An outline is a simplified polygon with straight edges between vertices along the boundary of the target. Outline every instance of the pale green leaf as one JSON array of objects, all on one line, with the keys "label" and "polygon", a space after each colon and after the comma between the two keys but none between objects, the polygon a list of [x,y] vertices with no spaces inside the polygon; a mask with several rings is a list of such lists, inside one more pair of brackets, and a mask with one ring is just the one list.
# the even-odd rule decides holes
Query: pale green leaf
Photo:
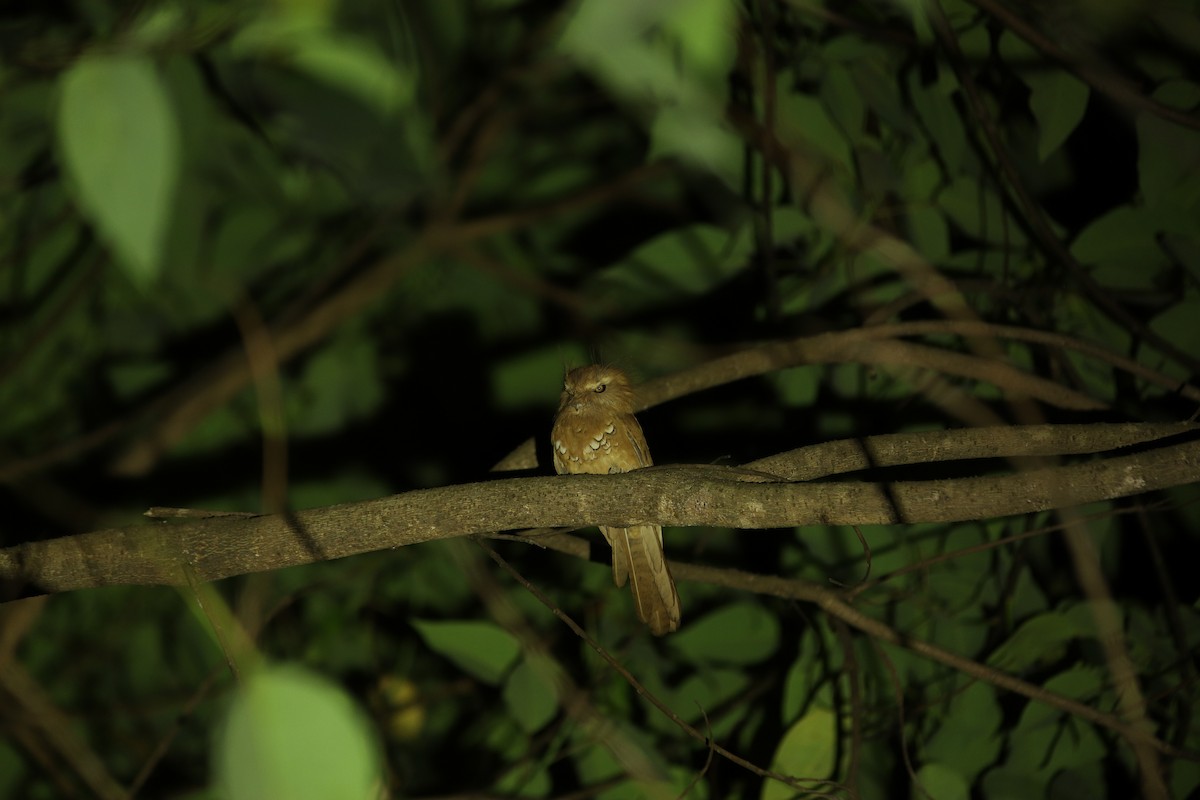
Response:
[{"label": "pale green leaf", "polygon": [[416,89],[416,80],[411,71],[399,67],[372,47],[369,42],[329,33],[313,36],[296,48],[292,55],[293,63],[311,76],[358,98],[382,114],[389,114],[410,105]]},{"label": "pale green leaf", "polygon": [[412,624],[431,649],[455,663],[458,667],[486,683],[497,686],[516,661],[520,650],[518,641],[510,634],[492,623],[465,621],[437,621],[413,620]]},{"label": "pale green leaf", "polygon": [[[834,770],[837,748],[837,716],[828,709],[814,707],[789,728],[778,745],[770,767],[775,771],[801,779],[818,780],[828,778]],[[795,797],[795,790],[776,781],[769,780],[764,783],[761,795],[762,800],[782,800]]]},{"label": "pale green leaf", "polygon": [[378,796],[381,781],[377,749],[365,717],[343,690],[325,679],[295,666],[267,667],[252,674],[236,694],[215,745],[215,783],[229,800],[260,800],[264,798],[288,798],[292,800],[367,800]]},{"label": "pale green leaf", "polygon": [[162,257],[180,170],[180,133],[169,96],[153,63],[143,57],[89,55],[80,59],[62,75],[57,124],[62,159],[81,210],[95,224],[101,236],[113,247],[132,280],[144,286],[150,284],[162,269]]},{"label": "pale green leaf", "polygon": [[713,173],[731,187],[736,187],[742,167],[743,147],[741,140],[723,125],[715,108],[695,104],[691,105],[667,105],[654,115],[650,131],[651,144],[647,157],[651,161],[667,157],[676,157],[685,162]]}]

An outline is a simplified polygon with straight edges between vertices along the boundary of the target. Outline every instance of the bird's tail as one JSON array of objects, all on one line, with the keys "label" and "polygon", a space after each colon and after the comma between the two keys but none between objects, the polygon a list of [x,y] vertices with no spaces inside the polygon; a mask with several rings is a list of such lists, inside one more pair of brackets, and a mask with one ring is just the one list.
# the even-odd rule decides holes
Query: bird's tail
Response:
[{"label": "bird's tail", "polygon": [[601,529],[613,550],[613,575],[615,584],[622,587],[630,577],[631,589],[639,617],[657,636],[674,631],[679,627],[681,616],[678,594],[665,559],[661,527],[648,525],[625,528]]}]

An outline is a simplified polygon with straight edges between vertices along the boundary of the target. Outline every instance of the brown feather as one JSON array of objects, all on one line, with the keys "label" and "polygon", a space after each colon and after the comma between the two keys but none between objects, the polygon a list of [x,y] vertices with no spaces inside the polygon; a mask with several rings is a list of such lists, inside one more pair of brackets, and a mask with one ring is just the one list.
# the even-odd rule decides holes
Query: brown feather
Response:
[{"label": "brown feather", "polygon": [[[634,396],[627,377],[619,369],[601,364],[574,369],[567,373],[552,436],[555,470],[559,473],[611,474],[651,466],[652,462],[642,429],[633,414]],[[676,630],[680,622],[680,610],[677,592],[665,560],[661,526],[646,525],[629,528],[600,528],[612,549],[614,582],[619,588],[629,580],[639,618],[658,636]]]}]

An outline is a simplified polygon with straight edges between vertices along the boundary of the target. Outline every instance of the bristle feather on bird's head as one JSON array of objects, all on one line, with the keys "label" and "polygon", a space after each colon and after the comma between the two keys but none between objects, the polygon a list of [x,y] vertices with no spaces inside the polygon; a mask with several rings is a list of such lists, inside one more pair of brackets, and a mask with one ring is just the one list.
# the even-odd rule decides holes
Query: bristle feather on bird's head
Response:
[{"label": "bristle feather on bird's head", "polygon": [[588,366],[573,368],[566,373],[560,408],[564,408],[569,405],[597,407],[611,409],[619,413],[632,413],[634,405],[634,393],[628,377],[622,370],[612,365],[594,364]]}]

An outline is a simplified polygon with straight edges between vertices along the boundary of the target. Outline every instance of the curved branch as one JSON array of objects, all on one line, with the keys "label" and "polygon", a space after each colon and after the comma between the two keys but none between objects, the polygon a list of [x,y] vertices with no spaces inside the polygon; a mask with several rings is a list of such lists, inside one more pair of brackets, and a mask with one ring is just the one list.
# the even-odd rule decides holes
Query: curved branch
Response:
[{"label": "curved branch", "polygon": [[[0,580],[28,595],[112,585],[186,584],[188,572],[197,580],[208,581],[459,536],[540,527],[647,524],[749,528],[963,521],[1038,511],[1138,494],[1200,481],[1200,442],[1194,435],[1197,426],[1143,426],[1145,441],[1186,431],[1167,445],[1136,454],[1003,476],[914,482],[834,482],[814,484],[764,480],[760,474],[745,475],[745,470],[708,467],[664,467],[614,475],[579,475],[508,479],[415,491],[380,499],[280,515],[200,519],[176,525],[143,525],[23,544],[0,550]],[[1044,448],[1046,435],[1059,437],[1064,446],[1079,437],[1082,426],[1061,426],[1042,435],[1024,437]],[[939,434],[943,442],[982,434],[973,429]],[[984,442],[975,457],[995,457],[1005,454]],[[865,439],[865,453],[876,449],[876,439]]]},{"label": "curved branch", "polygon": [[[1080,410],[1103,408],[1099,402],[1040,378],[1028,383],[1026,374],[1005,363],[929,347],[892,341],[892,337],[951,332],[966,337],[989,337],[1013,339],[1073,350],[1106,362],[1148,382],[1176,391],[1186,398],[1200,402],[1200,388],[1181,383],[1091,342],[1025,328],[992,324],[970,320],[937,320],[879,325],[757,345],[648,382],[637,387],[637,410],[643,410],[682,396],[776,370],[806,364],[852,361],[882,365],[906,364],[991,382],[1012,392],[1022,390],[1053,405]],[[529,438],[506,455],[493,469],[497,473],[537,467],[535,441]],[[875,341],[875,349],[865,345]]]}]

